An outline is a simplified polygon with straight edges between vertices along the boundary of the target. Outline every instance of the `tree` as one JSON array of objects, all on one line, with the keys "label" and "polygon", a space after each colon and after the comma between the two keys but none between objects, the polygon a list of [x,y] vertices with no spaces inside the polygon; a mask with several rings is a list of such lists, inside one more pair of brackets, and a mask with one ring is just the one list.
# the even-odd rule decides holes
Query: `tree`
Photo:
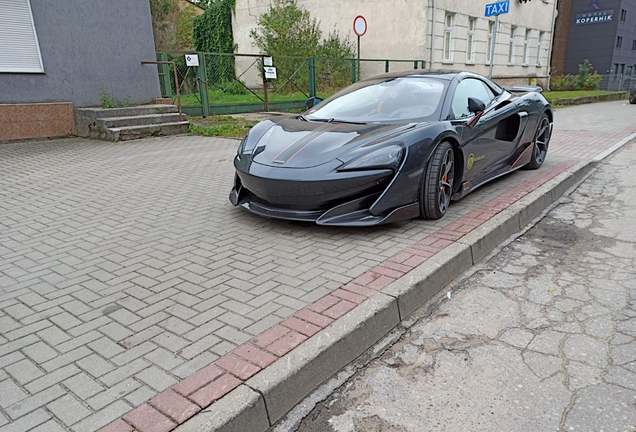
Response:
[{"label": "tree", "polygon": [[[215,53],[233,53],[235,49],[235,45],[233,40],[232,21],[232,15],[234,8],[235,0],[210,0],[206,11],[195,19],[193,27],[193,39],[196,50],[199,51]],[[210,74],[208,82],[212,84],[224,83],[233,80],[235,76],[235,62],[233,56],[204,56],[203,61],[206,61],[206,68]]]},{"label": "tree", "polygon": [[[276,85],[283,86],[285,91],[294,91],[308,88],[308,74],[304,72],[307,68],[306,57],[326,57],[340,59],[354,57],[354,46],[347,36],[342,38],[336,30],[330,32],[325,40],[320,27],[320,21],[312,17],[306,9],[299,7],[296,0],[274,0],[269,10],[258,18],[258,27],[251,31],[250,35],[256,47],[264,54],[276,57],[275,64],[280,78]],[[317,85],[322,92],[328,93],[351,82],[351,62],[342,60],[317,60],[316,65],[316,77]],[[285,56],[292,57],[302,58],[285,58]],[[284,89],[280,87],[277,91]]]}]

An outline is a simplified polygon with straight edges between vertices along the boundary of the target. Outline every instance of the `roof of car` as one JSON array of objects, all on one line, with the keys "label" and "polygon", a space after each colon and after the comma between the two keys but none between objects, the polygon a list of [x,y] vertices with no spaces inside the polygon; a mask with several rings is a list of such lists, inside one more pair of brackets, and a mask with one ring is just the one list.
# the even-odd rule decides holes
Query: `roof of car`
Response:
[{"label": "roof of car", "polygon": [[478,76],[474,74],[469,72],[454,70],[441,70],[419,69],[415,69],[411,70],[408,70],[392,72],[375,76],[367,79],[390,78],[397,78],[408,77],[423,76],[434,77],[447,80],[451,80],[458,75],[465,75]]}]

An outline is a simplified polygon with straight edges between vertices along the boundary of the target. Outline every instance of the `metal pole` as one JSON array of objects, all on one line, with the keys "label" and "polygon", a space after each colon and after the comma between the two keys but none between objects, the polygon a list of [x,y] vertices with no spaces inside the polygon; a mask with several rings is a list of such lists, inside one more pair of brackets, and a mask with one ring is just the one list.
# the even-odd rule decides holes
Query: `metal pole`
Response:
[{"label": "metal pole", "polygon": [[357,36],[357,75],[358,73],[357,79],[359,82],[360,76],[360,36]]},{"label": "metal pole", "polygon": [[173,67],[175,83],[177,95],[178,104],[180,121],[183,121],[181,101],[178,78],[176,69],[176,65],[174,61],[142,61],[141,64],[153,64],[157,65],[166,64],[171,64]]},{"label": "metal pole", "polygon": [[269,112],[268,102],[267,81],[266,76],[265,78],[264,61],[264,56],[261,56],[261,64],[262,70],[263,84],[264,98],[264,102],[265,112]]},{"label": "metal pole", "polygon": [[488,78],[492,80],[492,74],[495,54],[496,40],[497,31],[498,27],[498,19],[499,15],[495,15],[495,22],[493,30],[493,34],[491,46],[491,52],[489,69],[489,73]]}]

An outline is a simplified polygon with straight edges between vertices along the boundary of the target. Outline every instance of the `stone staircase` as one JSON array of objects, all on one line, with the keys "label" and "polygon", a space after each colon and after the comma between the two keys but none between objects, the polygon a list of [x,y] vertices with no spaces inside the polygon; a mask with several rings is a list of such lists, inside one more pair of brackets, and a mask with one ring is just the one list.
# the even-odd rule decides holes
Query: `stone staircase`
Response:
[{"label": "stone staircase", "polygon": [[179,117],[178,107],[172,105],[144,105],[139,106],[120,108],[75,108],[78,136],[110,141],[122,141],[154,136],[163,136],[187,133],[189,121],[184,113],[182,122]]}]

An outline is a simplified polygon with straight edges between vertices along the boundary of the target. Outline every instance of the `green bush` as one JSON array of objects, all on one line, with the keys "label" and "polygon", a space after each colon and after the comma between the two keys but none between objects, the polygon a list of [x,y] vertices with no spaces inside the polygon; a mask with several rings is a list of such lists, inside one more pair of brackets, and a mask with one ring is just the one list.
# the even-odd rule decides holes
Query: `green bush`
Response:
[{"label": "green bush", "polygon": [[593,67],[589,60],[585,59],[583,63],[579,65],[579,73],[575,76],[569,74],[561,76],[557,76],[551,77],[550,84],[550,91],[556,91],[596,90],[598,90],[603,77],[595,71],[591,73]]},{"label": "green bush", "polygon": [[[305,59],[284,58],[284,56],[309,57],[350,58],[355,56],[354,46],[348,37],[341,37],[336,30],[330,33],[323,40],[323,34],[320,28],[320,21],[312,17],[308,11],[297,4],[297,0],[274,0],[269,10],[258,18],[258,27],[250,32],[250,36],[261,52],[273,57],[279,78],[275,85],[283,85],[275,91],[295,92],[301,89],[308,91],[308,65]],[[327,87],[340,88],[345,85],[351,83],[351,62],[332,60],[316,60],[316,73],[317,87],[322,91],[327,91]]]},{"label": "green bush", "polygon": [[569,74],[568,75],[558,76],[551,77],[550,84],[550,91],[569,91],[576,90],[577,85],[575,77]]}]

